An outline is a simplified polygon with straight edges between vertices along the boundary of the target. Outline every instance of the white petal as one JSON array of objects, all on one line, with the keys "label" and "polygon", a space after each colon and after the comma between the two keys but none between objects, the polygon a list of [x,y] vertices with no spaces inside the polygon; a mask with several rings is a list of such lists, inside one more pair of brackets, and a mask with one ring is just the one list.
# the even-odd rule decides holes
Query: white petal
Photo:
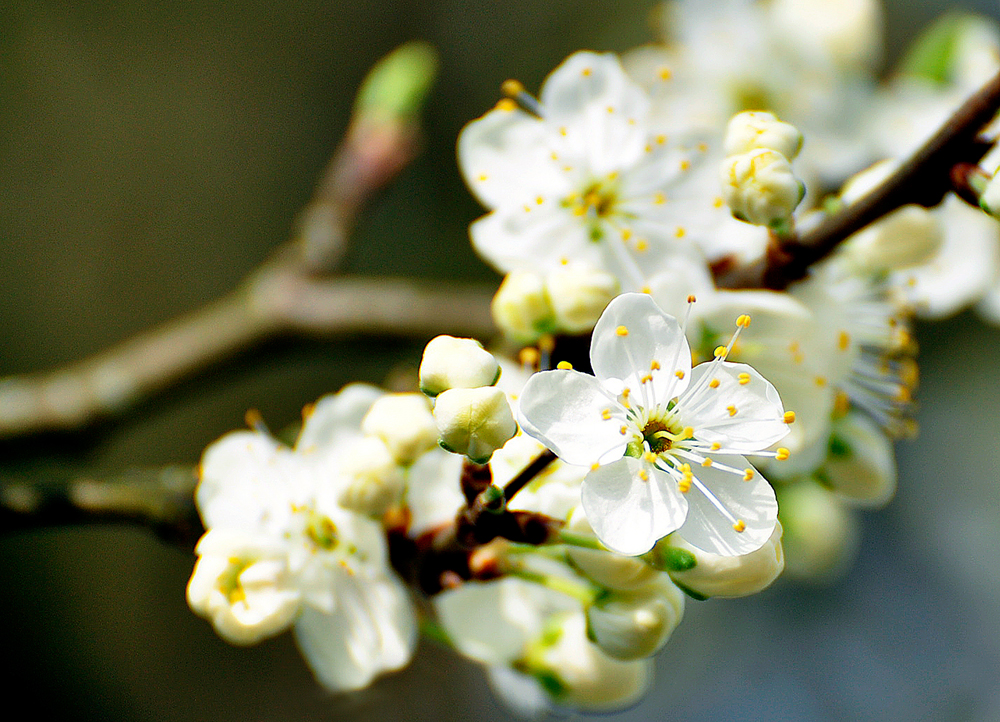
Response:
[{"label": "white petal", "polygon": [[405,588],[398,580],[391,576],[356,577],[343,573],[338,581],[338,605],[332,614],[305,605],[295,626],[295,637],[317,680],[332,692],[364,689],[378,674],[400,668],[410,661],[416,642],[416,623],[414,609]]},{"label": "white petal", "polygon": [[[724,556],[735,556],[749,553],[759,548],[770,538],[777,520],[777,502],[772,488],[763,475],[756,472],[748,482],[741,476],[713,468],[697,467],[695,476],[733,517],[744,522],[746,528],[741,532],[735,531],[733,521],[719,510],[716,505],[694,485],[686,495],[689,506],[687,519],[678,531],[692,545],[709,552]],[[725,458],[725,463],[736,468],[750,468],[744,457],[734,456]]]},{"label": "white petal", "polygon": [[589,241],[587,225],[563,207],[552,204],[537,206],[525,210],[521,205],[500,208],[474,222],[470,227],[470,234],[474,250],[501,272],[520,270],[543,271],[559,268],[564,260],[584,261],[597,265],[602,258],[600,245]]},{"label": "white petal", "polygon": [[279,471],[288,452],[273,438],[257,432],[237,431],[225,435],[205,449],[200,468],[200,478],[195,497],[205,527],[230,526],[239,528],[260,520],[275,508],[282,491]]},{"label": "white petal", "polygon": [[688,510],[688,504],[684,496],[677,491],[675,482],[662,472],[635,458],[626,457],[620,461],[591,471],[584,480],[582,490],[582,503],[588,519],[598,537],[608,548],[626,555],[642,554],[650,549],[657,540],[674,531],[683,523]]},{"label": "white petal", "polygon": [[[619,379],[636,394],[640,393],[640,379],[649,373],[652,377],[652,398],[646,401],[665,402],[682,391],[687,386],[691,362],[690,349],[681,327],[674,318],[663,313],[649,295],[640,293],[621,294],[611,301],[595,327],[590,350],[592,368],[600,380]],[[633,403],[643,405],[639,396],[632,397]]]},{"label": "white petal", "polygon": [[569,193],[568,179],[552,156],[555,129],[522,111],[495,109],[465,126],[458,138],[458,158],[461,171],[470,189],[486,207],[491,208],[520,205],[541,195],[553,202]]},{"label": "white petal", "polygon": [[[717,363],[708,362],[700,365],[691,372],[693,394],[680,397],[677,408],[683,425],[694,427],[696,440],[721,444],[723,448],[744,452],[764,450],[788,434],[789,428],[783,421],[783,407],[774,386],[748,365],[727,362]],[[748,383],[741,383],[739,377],[744,373],[749,379]],[[712,381],[718,380],[719,384],[709,384],[706,375]]]},{"label": "white petal", "polygon": [[385,393],[374,386],[358,383],[347,385],[339,393],[326,395],[317,401],[306,419],[296,443],[296,451],[300,452],[329,445],[335,442],[346,433],[357,434],[363,418],[375,401]]},{"label": "white petal", "polygon": [[626,411],[611,399],[595,377],[571,370],[550,370],[531,375],[523,390],[519,402],[519,420],[524,432],[541,442],[569,464],[590,465],[598,461],[608,462],[621,457],[633,435],[620,433],[625,426]]}]

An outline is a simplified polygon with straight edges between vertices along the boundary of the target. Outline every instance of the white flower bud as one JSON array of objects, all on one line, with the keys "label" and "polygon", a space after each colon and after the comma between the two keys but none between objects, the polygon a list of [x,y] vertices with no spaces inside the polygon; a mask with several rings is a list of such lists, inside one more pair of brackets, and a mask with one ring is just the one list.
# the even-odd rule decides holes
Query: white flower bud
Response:
[{"label": "white flower bud", "polygon": [[850,500],[855,506],[878,507],[888,502],[896,491],[897,471],[892,440],[886,435],[875,421],[865,414],[851,411],[834,423],[828,458],[817,476],[838,495]]},{"label": "white flower bud", "polygon": [[[634,589],[650,583],[660,573],[641,558],[625,556],[609,551],[572,546],[566,546],[567,557],[577,568],[600,586],[607,589],[622,590]],[[594,534],[581,505],[574,510],[567,526],[569,530],[590,536]]]},{"label": "white flower bud", "polygon": [[703,551],[687,543],[680,535],[675,533],[665,540],[669,545],[686,551],[694,555],[697,564],[683,571],[671,571],[670,575],[675,582],[703,597],[740,597],[760,592],[776,580],[784,568],[784,556],[781,541],[782,527],[779,521],[767,542],[756,551],[741,556],[722,556]]},{"label": "white flower bud", "polygon": [[539,274],[527,271],[516,271],[507,275],[497,291],[491,303],[491,310],[494,321],[504,334],[522,343],[532,343],[544,334],[552,330],[554,323],[554,312],[545,285],[543,277]]},{"label": "white flower bud", "polygon": [[450,389],[440,394],[435,402],[434,415],[440,435],[440,444],[450,452],[466,455],[476,463],[486,463],[495,451],[500,448],[517,433],[517,425],[504,392],[494,387],[481,387],[472,389]]},{"label": "white flower bud", "polygon": [[979,200],[980,207],[990,215],[996,217],[1000,217],[1000,180],[996,173],[988,182],[980,195]]},{"label": "white flower bud", "polygon": [[784,155],[770,149],[759,149],[729,157],[723,162],[721,175],[723,197],[735,217],[746,222],[777,229],[787,226],[794,210],[804,196],[805,187],[793,174],[790,163]]},{"label": "white flower bud", "polygon": [[434,447],[437,442],[437,428],[427,400],[422,394],[413,393],[387,394],[375,401],[362,421],[361,429],[365,434],[377,436],[386,444],[398,464],[408,465],[425,452]]},{"label": "white flower bud", "polygon": [[561,267],[547,274],[545,282],[557,329],[572,333],[582,333],[592,330],[607,305],[619,292],[620,286],[616,277],[604,271],[578,265]]},{"label": "white flower bud", "polygon": [[773,150],[791,160],[795,158],[801,149],[803,138],[798,129],[792,125],[779,120],[774,114],[764,111],[745,111],[734,115],[727,125],[724,143],[724,149],[727,156],[739,155],[758,149]]},{"label": "white flower bud", "polygon": [[195,553],[199,555],[186,591],[188,604],[195,613],[209,620],[219,635],[232,644],[250,645],[280,633],[291,625],[299,611],[300,593],[289,586],[286,556],[282,550],[267,548],[230,529],[210,529],[199,541]]},{"label": "white flower bud", "polygon": [[588,630],[590,637],[605,653],[614,658],[624,660],[642,659],[656,653],[669,639],[673,631],[681,621],[684,609],[684,594],[670,580],[667,574],[659,572],[651,583],[630,591],[619,591],[602,598],[587,609]]},{"label": "white flower bud", "polygon": [[494,385],[499,378],[500,368],[497,360],[474,339],[441,335],[433,339],[426,345],[419,370],[420,391],[432,397],[450,388],[472,388]]},{"label": "white flower bud", "polygon": [[341,490],[337,502],[345,508],[378,518],[398,501],[404,491],[405,479],[403,471],[390,450],[379,437],[369,436],[360,439],[346,449],[340,459]]},{"label": "white flower bud", "polygon": [[858,523],[854,516],[833,493],[813,482],[803,481],[781,489],[779,496],[780,516],[784,530],[783,542],[786,558],[786,575],[801,581],[823,584],[835,581],[848,569],[855,556],[859,541]]}]

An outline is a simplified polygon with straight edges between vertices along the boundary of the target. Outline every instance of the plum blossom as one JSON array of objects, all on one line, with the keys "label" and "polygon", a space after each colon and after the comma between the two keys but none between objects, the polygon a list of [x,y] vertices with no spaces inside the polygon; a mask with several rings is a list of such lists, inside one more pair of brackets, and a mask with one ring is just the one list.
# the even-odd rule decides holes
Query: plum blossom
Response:
[{"label": "plum blossom", "polygon": [[[523,430],[546,445],[567,463],[592,467],[582,483],[582,503],[594,532],[607,547],[622,554],[635,555],[648,551],[657,540],[678,529],[692,545],[719,555],[743,555],[760,547],[772,535],[777,515],[775,496],[768,482],[746,461],[744,454],[786,458],[788,450],[766,451],[787,434],[794,415],[785,413],[775,388],[750,366],[724,361],[732,345],[718,348],[714,360],[691,369],[691,352],[680,323],[664,313],[646,294],[624,294],[610,303],[595,328],[590,354],[595,376],[564,368],[532,375],[521,394],[519,413]],[[751,319],[741,315],[733,340]]]},{"label": "plum blossom", "polygon": [[[375,465],[362,463],[373,442],[384,443],[359,431],[362,419],[382,392],[357,384],[317,402],[292,450],[262,431],[239,431],[228,434],[205,449],[196,499],[207,532],[197,546],[198,561],[187,590],[191,609],[209,619],[223,638],[237,644],[250,644],[293,627],[296,640],[319,682],[332,691],[356,690],[367,686],[379,674],[402,667],[410,660],[416,641],[416,616],[407,590],[389,565],[384,529],[368,515],[342,506],[344,499],[356,499],[361,481],[384,497],[379,485],[395,488],[400,471],[383,463],[388,451],[378,454]],[[388,479],[376,479],[381,468]]]}]

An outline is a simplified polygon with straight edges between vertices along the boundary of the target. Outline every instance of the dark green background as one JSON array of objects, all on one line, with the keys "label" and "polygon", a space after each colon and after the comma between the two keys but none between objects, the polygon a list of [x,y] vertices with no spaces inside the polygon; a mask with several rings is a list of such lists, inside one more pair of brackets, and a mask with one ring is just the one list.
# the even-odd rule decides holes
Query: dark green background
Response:
[{"label": "dark green background", "polygon": [[[425,38],[441,50],[442,74],[427,111],[425,152],[361,221],[347,267],[359,273],[493,279],[467,246],[466,225],[482,211],[465,191],[454,165],[454,139],[461,126],[493,105],[500,81],[516,76],[531,88],[574,49],[623,50],[649,39],[649,1],[423,2],[214,2],[12,2],[0,8],[0,374],[41,370],[89,354],[223,294],[283,239],[346,125],[354,90],[369,65],[405,39]],[[688,617],[661,657],[658,689],[640,706],[614,719],[875,720],[1000,720],[1000,614],[998,449],[996,362],[1000,334],[966,315],[920,330],[923,354],[922,437],[901,447],[901,494],[886,511],[866,516],[862,560],[841,586],[814,591],[783,584],[749,600],[688,605]],[[187,609],[183,594],[193,559],[140,531],[102,527],[0,536],[0,606],[4,657],[13,668],[0,683],[12,709],[23,702],[34,717],[69,714],[76,720],[359,720],[504,718],[477,670],[426,644],[412,668],[350,699],[328,698],[312,680],[288,635],[245,651],[229,647]],[[241,423],[245,409],[256,406],[275,429],[296,420],[302,405],[354,379],[378,380],[397,362],[415,362],[420,346],[390,339],[282,340],[251,351],[161,396],[121,420],[78,435],[50,435],[28,443],[1,444],[3,478],[52,478],[81,469],[111,472],[132,466],[195,462],[207,443]],[[896,1],[889,20],[890,55],[945,3]]]}]

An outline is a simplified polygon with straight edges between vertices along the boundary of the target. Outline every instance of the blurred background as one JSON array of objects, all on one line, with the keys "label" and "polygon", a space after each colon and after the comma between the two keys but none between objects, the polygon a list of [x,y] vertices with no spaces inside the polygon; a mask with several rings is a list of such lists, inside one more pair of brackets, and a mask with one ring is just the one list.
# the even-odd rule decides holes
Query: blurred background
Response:
[{"label": "blurred background", "polygon": [[[522,3],[444,0],[320,1],[97,0],[86,3],[16,0],[0,9],[0,375],[46,369],[89,354],[222,295],[281,243],[346,127],[354,91],[370,65],[404,40],[425,38],[441,52],[441,74],[427,110],[424,152],[360,220],[345,270],[361,274],[496,279],[468,248],[467,225],[482,212],[465,190],[454,163],[454,142],[461,125],[492,107],[503,79],[516,76],[531,90],[569,53],[581,48],[622,51],[651,39],[651,0],[538,0]],[[1000,457],[1000,384],[995,383],[1000,331],[968,315],[917,329],[922,352],[921,437],[899,447],[900,491],[888,509],[863,516],[860,560],[841,583],[809,589],[784,581],[750,599],[688,604],[687,618],[660,657],[656,690],[636,708],[609,717],[615,720],[996,720],[1000,718],[1000,485],[995,458]],[[44,719],[72,713],[75,720],[411,720],[507,719],[477,669],[428,642],[410,668],[349,699],[329,697],[315,684],[288,634],[247,650],[230,647],[186,608],[184,590],[194,558],[141,530],[104,527],[0,535],[0,612],[6,627],[2,647],[11,669],[0,678],[3,697]],[[275,430],[296,420],[303,405],[351,380],[380,381],[394,364],[415,364],[422,344],[384,338],[277,340],[198,376],[120,419],[77,434],[54,434],[0,445],[0,479],[61,478],[76,473],[113,473],[136,465],[195,464],[203,448],[257,407]],[[960,7],[1000,17],[997,3],[887,0],[888,58],[943,9]]]}]

